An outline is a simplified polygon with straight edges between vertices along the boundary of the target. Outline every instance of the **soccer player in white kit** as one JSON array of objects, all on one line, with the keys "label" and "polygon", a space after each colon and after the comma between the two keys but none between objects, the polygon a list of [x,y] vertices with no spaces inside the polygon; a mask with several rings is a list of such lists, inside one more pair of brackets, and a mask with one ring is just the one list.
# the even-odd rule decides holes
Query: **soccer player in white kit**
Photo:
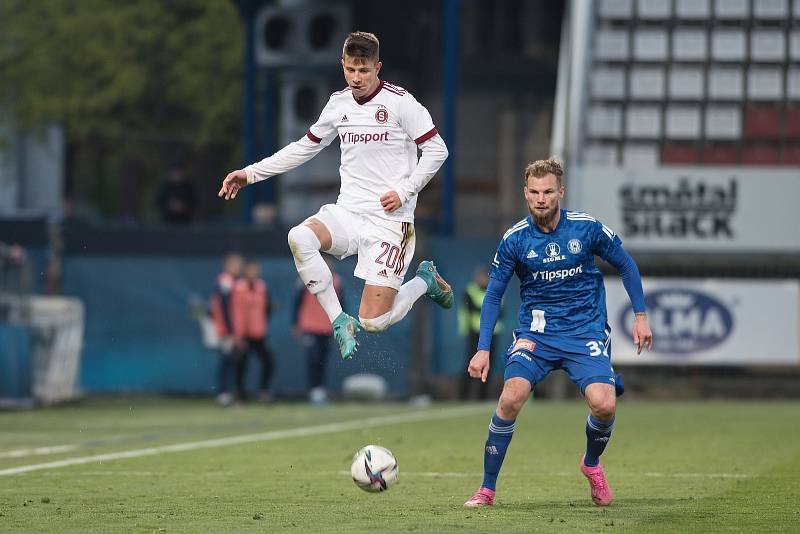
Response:
[{"label": "soccer player in white kit", "polygon": [[[406,90],[380,80],[379,42],[374,34],[355,31],[346,37],[341,62],[348,87],[332,94],[317,121],[302,138],[259,162],[229,173],[223,181],[219,196],[229,200],[235,198],[240,188],[292,169],[311,159],[338,136],[341,150],[341,187],[337,203],[322,206],[317,213],[289,231],[288,240],[300,278],[316,297],[329,317],[343,359],[350,359],[357,350],[356,334],[362,327],[370,332],[380,332],[403,318],[417,299],[426,294],[440,306],[451,308],[454,294],[430,260],[421,262],[413,279],[402,284],[415,248],[414,213],[418,194],[430,180],[448,156],[448,151],[427,110]],[[365,281],[357,320],[344,312],[332,284],[332,275],[321,255],[321,251],[342,259],[357,253],[358,259],[354,274]]]}]

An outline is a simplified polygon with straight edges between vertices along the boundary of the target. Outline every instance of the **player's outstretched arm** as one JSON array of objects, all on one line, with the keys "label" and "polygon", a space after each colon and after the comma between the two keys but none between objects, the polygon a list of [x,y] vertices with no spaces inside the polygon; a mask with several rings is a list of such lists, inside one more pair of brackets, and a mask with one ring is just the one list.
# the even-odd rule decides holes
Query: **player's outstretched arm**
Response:
[{"label": "player's outstretched arm", "polygon": [[422,154],[412,174],[394,190],[389,191],[380,198],[384,210],[388,213],[396,210],[414,196],[418,195],[436,173],[448,156],[448,149],[438,133],[431,138],[421,143],[418,147],[422,150]]},{"label": "player's outstretched arm", "polygon": [[646,314],[641,312],[635,314],[632,336],[633,334],[633,341],[637,348],[637,354],[641,354],[642,349],[647,347],[648,351],[652,350],[653,344],[653,335],[648,323]]},{"label": "player's outstretched arm", "polygon": [[490,352],[486,350],[478,350],[475,355],[471,359],[467,371],[472,378],[481,379],[482,382],[486,382],[490,367]]},{"label": "player's outstretched arm", "polygon": [[241,188],[247,185],[247,176],[244,170],[240,169],[229,173],[223,181],[218,196],[227,200],[231,200],[235,198]]}]

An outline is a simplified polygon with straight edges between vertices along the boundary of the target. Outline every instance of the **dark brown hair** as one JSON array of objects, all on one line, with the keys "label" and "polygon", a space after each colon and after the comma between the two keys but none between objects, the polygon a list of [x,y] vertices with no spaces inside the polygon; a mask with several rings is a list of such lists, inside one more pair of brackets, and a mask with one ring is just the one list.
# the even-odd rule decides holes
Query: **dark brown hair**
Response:
[{"label": "dark brown hair", "polygon": [[374,34],[366,32],[357,31],[349,34],[344,41],[343,50],[343,58],[344,56],[365,61],[372,61],[377,63],[379,60],[379,40]]}]

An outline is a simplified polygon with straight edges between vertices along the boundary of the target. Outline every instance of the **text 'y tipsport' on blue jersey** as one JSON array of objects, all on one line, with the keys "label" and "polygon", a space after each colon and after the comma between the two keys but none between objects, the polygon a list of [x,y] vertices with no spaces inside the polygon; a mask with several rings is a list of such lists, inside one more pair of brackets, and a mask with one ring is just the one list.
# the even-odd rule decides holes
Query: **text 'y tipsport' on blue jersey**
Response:
[{"label": "text 'y tipsport' on blue jersey", "polygon": [[514,273],[519,277],[521,304],[519,318],[519,330],[541,334],[563,336],[593,336],[605,332],[607,325],[607,315],[603,277],[595,263],[595,254],[605,259],[614,248],[621,246],[621,240],[613,231],[586,213],[566,211],[561,209],[559,224],[549,233],[543,231],[535,224],[530,216],[514,225],[505,233],[494,257],[489,275],[506,285]]}]

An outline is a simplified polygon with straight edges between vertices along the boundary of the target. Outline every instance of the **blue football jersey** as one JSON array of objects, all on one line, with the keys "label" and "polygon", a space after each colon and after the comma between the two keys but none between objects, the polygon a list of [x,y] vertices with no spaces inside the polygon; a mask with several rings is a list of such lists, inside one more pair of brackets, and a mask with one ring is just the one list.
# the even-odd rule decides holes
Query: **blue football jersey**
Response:
[{"label": "blue football jersey", "polygon": [[515,272],[519,279],[521,303],[519,317],[519,329],[545,334],[577,336],[599,334],[606,330],[607,316],[603,277],[595,263],[595,255],[605,258],[617,247],[621,246],[621,240],[615,233],[596,219],[585,213],[567,211],[562,209],[557,227],[550,233],[543,232],[532,220],[530,216],[514,225],[505,233],[494,257],[489,275],[506,285]]}]

